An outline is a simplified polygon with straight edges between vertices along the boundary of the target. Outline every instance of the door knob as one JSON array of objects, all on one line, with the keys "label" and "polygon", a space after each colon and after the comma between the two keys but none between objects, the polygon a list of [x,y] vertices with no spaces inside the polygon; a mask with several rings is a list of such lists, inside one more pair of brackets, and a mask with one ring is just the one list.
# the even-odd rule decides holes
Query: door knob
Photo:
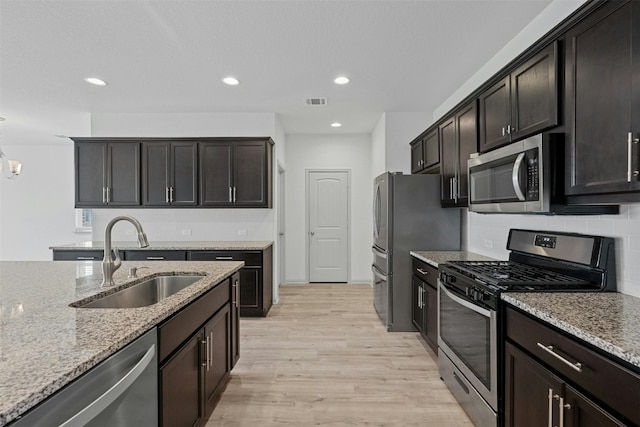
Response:
[{"label": "door knob", "polygon": [[311,231],[310,234],[310,235],[314,236],[312,235],[315,235],[315,232]]}]

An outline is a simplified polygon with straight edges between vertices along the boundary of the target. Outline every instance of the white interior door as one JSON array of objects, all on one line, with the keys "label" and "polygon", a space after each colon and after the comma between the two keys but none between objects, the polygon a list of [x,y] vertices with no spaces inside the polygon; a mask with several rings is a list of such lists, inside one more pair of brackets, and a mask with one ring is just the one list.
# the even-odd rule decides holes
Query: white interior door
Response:
[{"label": "white interior door", "polygon": [[349,171],[308,171],[308,211],[309,257],[309,282],[348,282],[349,250]]}]

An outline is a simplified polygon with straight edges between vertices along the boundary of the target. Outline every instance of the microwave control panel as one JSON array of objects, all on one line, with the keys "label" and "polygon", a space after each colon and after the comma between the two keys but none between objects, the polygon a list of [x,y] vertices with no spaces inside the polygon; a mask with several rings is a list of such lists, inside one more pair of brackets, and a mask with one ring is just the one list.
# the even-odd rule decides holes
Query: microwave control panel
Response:
[{"label": "microwave control panel", "polygon": [[527,173],[526,200],[539,200],[539,179],[540,175],[539,170],[538,149],[534,148],[526,151],[525,156]]}]

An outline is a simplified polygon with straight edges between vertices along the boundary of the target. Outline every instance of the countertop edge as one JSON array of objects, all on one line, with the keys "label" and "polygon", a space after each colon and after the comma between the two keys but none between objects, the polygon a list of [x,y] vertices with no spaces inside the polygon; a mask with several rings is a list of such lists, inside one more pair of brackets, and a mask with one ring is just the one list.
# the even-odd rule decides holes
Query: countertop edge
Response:
[{"label": "countertop edge", "polygon": [[[273,246],[274,241],[202,241],[186,241],[164,242],[151,243],[147,248],[139,248],[137,242],[130,241],[124,242],[118,241],[112,243],[112,247],[124,250],[137,250],[141,251],[154,250],[191,250],[195,251],[200,250],[265,250]],[[104,249],[104,242],[98,241],[91,241],[75,244],[50,245],[48,249],[58,251],[91,251]]]}]

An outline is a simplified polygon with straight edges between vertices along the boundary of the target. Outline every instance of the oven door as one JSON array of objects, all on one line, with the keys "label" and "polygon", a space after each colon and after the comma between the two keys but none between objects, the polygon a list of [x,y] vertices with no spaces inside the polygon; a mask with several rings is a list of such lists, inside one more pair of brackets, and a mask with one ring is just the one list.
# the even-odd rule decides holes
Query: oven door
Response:
[{"label": "oven door", "polygon": [[497,412],[497,318],[495,310],[489,310],[479,306],[453,290],[448,288],[445,283],[439,282],[439,347],[462,373],[484,400],[491,406],[493,410]]}]

